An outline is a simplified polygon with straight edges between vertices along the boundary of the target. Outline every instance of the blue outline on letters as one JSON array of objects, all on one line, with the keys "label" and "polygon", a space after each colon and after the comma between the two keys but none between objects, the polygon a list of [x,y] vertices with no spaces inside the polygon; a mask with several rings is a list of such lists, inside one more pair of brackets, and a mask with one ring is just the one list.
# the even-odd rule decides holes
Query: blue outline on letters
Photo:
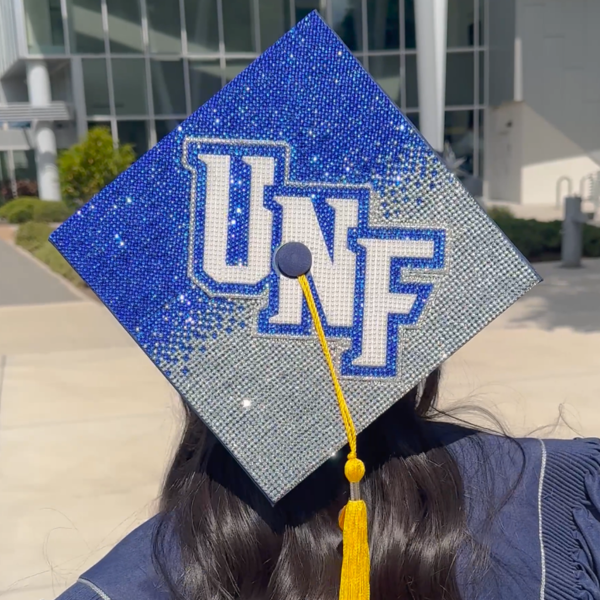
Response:
[{"label": "blue outline on letters", "polygon": [[[271,247],[272,256],[280,244],[282,232],[282,206],[273,200],[277,196],[311,197],[323,238],[333,259],[333,210],[325,202],[327,198],[354,199],[358,201],[358,226],[348,230],[348,247],[357,255],[353,327],[333,327],[328,325],[314,282],[309,275],[309,280],[327,337],[350,338],[352,347],[342,355],[340,370],[342,376],[391,377],[397,375],[397,361],[400,327],[416,325],[432,293],[433,283],[402,283],[402,269],[442,270],[445,265],[446,231],[442,229],[424,228],[373,228],[368,225],[371,188],[369,184],[338,184],[291,182],[288,177],[291,151],[288,144],[275,142],[262,144],[258,141],[197,139],[189,138],[185,145],[184,162],[189,170],[196,169],[195,218],[195,231],[203,232],[206,169],[199,160],[189,163],[190,143],[194,148],[194,155],[203,154],[228,154],[235,157],[252,156],[269,156],[275,158],[274,185],[265,187],[264,204],[273,214],[273,223]],[[362,343],[366,250],[360,243],[360,239],[408,239],[432,241],[434,246],[433,258],[391,258],[390,292],[416,294],[417,298],[410,313],[405,315],[390,314],[388,318],[387,337],[387,354],[385,366],[371,367],[354,366],[351,362],[360,356]],[[273,324],[268,320],[278,313],[279,276],[272,267],[270,274],[255,285],[217,283],[202,269],[203,251],[203,235],[194,235],[194,245],[190,259],[194,277],[210,294],[227,297],[238,296],[256,297],[268,290],[268,305],[259,313],[257,329],[260,334],[311,336],[313,329],[307,305],[303,300],[301,324],[297,325]]]}]

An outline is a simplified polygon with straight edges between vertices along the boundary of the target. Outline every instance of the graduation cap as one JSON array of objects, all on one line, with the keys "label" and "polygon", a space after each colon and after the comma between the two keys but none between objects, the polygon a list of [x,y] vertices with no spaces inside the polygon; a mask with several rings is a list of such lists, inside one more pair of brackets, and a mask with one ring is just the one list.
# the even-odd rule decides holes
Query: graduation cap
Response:
[{"label": "graduation cap", "polygon": [[344,518],[344,555],[341,598],[368,598],[368,554],[364,505],[359,499],[358,482],[364,470],[357,456],[356,435],[540,280],[538,276],[317,13],[313,12],[53,233],[52,242],[274,504],[347,443],[351,445],[346,470],[353,491]]}]

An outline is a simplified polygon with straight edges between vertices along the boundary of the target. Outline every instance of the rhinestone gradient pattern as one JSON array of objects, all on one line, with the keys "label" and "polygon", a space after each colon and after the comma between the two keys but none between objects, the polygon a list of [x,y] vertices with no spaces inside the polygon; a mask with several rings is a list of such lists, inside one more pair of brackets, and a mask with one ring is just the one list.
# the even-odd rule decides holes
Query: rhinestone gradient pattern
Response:
[{"label": "rhinestone gradient pattern", "polygon": [[[254,261],[247,234],[251,218],[247,200],[251,190],[245,156],[253,140],[280,166],[287,155],[286,167],[273,186],[265,186],[265,207],[271,187],[278,186],[297,197],[310,185],[323,237],[331,250],[335,235],[335,219],[321,196],[334,189],[337,198],[355,197],[360,205],[358,226],[376,237],[403,240],[416,255],[430,248],[431,257],[391,265],[390,290],[414,294],[417,316],[398,321],[387,358],[392,372],[353,368],[356,321],[348,327],[329,327],[327,334],[357,430],[361,430],[539,281],[539,277],[466,191],[320,17],[312,13],[52,234],[51,240],[134,339],[230,451],[273,503],[278,500],[346,443],[330,377],[304,307],[301,322],[293,327],[273,327],[269,305],[280,282],[274,271],[244,295],[224,287],[211,291],[202,277],[201,224],[206,178],[189,166],[199,155],[198,145],[186,152],[192,140],[217,140],[207,151],[218,154],[221,141],[234,147],[228,193],[226,268]],[[364,281],[357,275],[355,315],[372,299],[365,298]],[[347,295],[332,295],[336,303],[348,302]],[[272,252],[284,234],[273,234]]]}]

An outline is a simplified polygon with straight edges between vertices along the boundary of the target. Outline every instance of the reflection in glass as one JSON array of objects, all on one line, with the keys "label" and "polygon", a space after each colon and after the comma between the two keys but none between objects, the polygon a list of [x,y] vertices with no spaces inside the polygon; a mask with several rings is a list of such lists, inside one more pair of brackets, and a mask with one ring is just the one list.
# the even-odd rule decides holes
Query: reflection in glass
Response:
[{"label": "reflection in glass", "polygon": [[447,39],[447,45],[449,48],[454,47],[460,47],[473,46],[474,42],[474,0],[448,0],[448,16]]},{"label": "reflection in glass", "polygon": [[472,174],[473,170],[474,134],[473,130],[474,116],[474,111],[471,110],[467,111],[459,110],[461,111],[446,111],[445,116],[445,126],[444,137],[445,141],[449,143],[457,158],[464,158],[465,162],[461,165],[461,169]]},{"label": "reflection in glass", "polygon": [[406,105],[407,109],[419,107],[418,94],[417,62],[417,57],[414,55],[405,55],[405,67]]},{"label": "reflection in glass", "polygon": [[192,110],[193,111],[203,104],[221,89],[221,71],[218,59],[217,61],[190,61],[189,63]]},{"label": "reflection in glass", "polygon": [[59,54],[64,53],[64,38],[62,17],[60,0],[24,0],[25,20],[29,52],[33,54]]},{"label": "reflection in glass", "polygon": [[446,79],[446,105],[450,106],[457,105],[471,105],[475,102],[474,93],[474,52],[449,53],[447,54]]},{"label": "reflection in glass", "polygon": [[217,13],[217,0],[185,0],[185,14],[188,43],[188,49],[190,53],[205,54],[219,51],[219,32]]},{"label": "reflection in glass", "polygon": [[35,150],[13,150],[13,156],[15,172],[15,177],[16,181],[25,180],[35,181],[37,178],[37,174],[35,160]]},{"label": "reflection in glass", "polygon": [[105,58],[93,58],[89,59],[83,58],[82,61],[83,81],[87,115],[106,115],[110,114],[110,110],[108,90],[107,67]]},{"label": "reflection in glass", "polygon": [[406,116],[417,129],[419,129],[420,125],[419,114],[418,112],[408,112],[407,111]]},{"label": "reflection in glass", "polygon": [[261,0],[259,3],[259,14],[261,45],[261,50],[265,50],[278,40],[291,26],[290,15],[290,4],[289,0]]},{"label": "reflection in glass", "polygon": [[368,14],[368,30],[369,50],[400,49],[400,29],[399,0],[371,0],[367,2]]},{"label": "reflection in glass", "polygon": [[156,115],[164,114],[169,115],[186,113],[183,62],[182,60],[151,60],[151,71],[154,106],[154,111]]},{"label": "reflection in glass", "polygon": [[415,23],[414,0],[404,0],[405,4],[404,6],[405,32],[405,48],[410,49],[416,49],[416,34]]},{"label": "reflection in glass", "polygon": [[88,131],[98,128],[104,128],[108,130],[109,132],[111,131],[111,127],[110,122],[104,121],[88,121],[87,123],[87,127]]},{"label": "reflection in glass", "polygon": [[390,98],[399,106],[401,105],[401,90],[400,67],[400,56],[371,56],[369,59],[369,70],[372,76]]},{"label": "reflection in glass", "polygon": [[177,119],[167,119],[165,120],[156,120],[155,123],[156,134],[157,138],[157,142],[161,140],[178,126],[183,120]]},{"label": "reflection in glass", "polygon": [[143,52],[141,17],[139,0],[106,0],[108,11],[108,24],[110,47],[111,52],[116,53],[139,53]]},{"label": "reflection in glass", "polygon": [[333,0],[332,5],[332,10],[333,28],[350,50],[355,51],[361,51],[365,50],[363,41],[362,24],[362,9],[360,0]]},{"label": "reflection in glass", "polygon": [[230,52],[255,52],[254,33],[254,13],[252,5],[252,0],[222,0],[225,51]]},{"label": "reflection in glass", "polygon": [[485,4],[486,4],[485,0],[478,0],[479,4],[479,45],[485,45],[486,41],[485,38]]},{"label": "reflection in glass", "polygon": [[478,152],[479,158],[478,171],[477,175],[481,178],[483,178],[485,173],[484,168],[484,135],[485,113],[484,109],[477,111],[478,115],[479,123],[479,133],[478,131],[479,145]]},{"label": "reflection in glass", "polygon": [[149,44],[150,52],[157,53],[181,53],[181,27],[179,6],[179,2],[166,2],[163,0],[146,0],[148,22]]},{"label": "reflection in glass", "polygon": [[486,100],[485,87],[485,52],[480,50],[479,55],[479,96],[478,100],[479,104],[485,104]]},{"label": "reflection in glass", "polygon": [[320,6],[320,0],[295,0],[295,24],[301,20],[314,10],[319,10]]},{"label": "reflection in glass", "polygon": [[230,59],[232,60],[227,60],[225,73],[226,79],[226,83],[230,82],[233,79],[240,73],[250,64],[251,64],[252,60],[240,59]]},{"label": "reflection in glass", "polygon": [[101,0],[69,0],[68,4],[68,8],[71,42],[71,51],[75,53],[105,53],[104,38],[101,10]]},{"label": "reflection in glass", "polygon": [[8,151],[0,151],[0,205],[13,197],[12,180],[8,166],[9,163],[8,158]]},{"label": "reflection in glass", "polygon": [[124,59],[114,58],[112,62],[113,81],[116,115],[133,115],[147,114],[145,64],[143,59]]},{"label": "reflection in glass", "polygon": [[140,121],[117,121],[117,127],[119,142],[122,144],[131,144],[135,152],[138,157],[148,150],[148,122],[144,120]]}]

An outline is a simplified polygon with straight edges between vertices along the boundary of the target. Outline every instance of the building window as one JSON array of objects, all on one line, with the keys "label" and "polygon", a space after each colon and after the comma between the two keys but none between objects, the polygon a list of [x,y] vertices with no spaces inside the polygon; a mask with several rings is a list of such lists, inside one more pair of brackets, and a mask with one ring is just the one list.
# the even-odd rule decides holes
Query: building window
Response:
[{"label": "building window", "polygon": [[70,29],[71,48],[72,52],[81,53],[89,53],[96,54],[105,52],[104,37],[101,10],[101,0],[68,0],[68,9]]},{"label": "building window", "polygon": [[416,28],[415,23],[414,0],[405,0],[404,5],[404,30],[405,36],[404,45],[406,49],[416,49]]},{"label": "building window", "polygon": [[407,111],[406,116],[414,126],[417,130],[420,127],[419,114],[418,112],[408,112]]},{"label": "building window", "polygon": [[474,25],[475,11],[474,0],[448,0],[448,11],[447,44],[448,48],[473,46],[475,42],[474,37]]},{"label": "building window", "polygon": [[252,60],[242,59],[228,59],[226,63],[226,69],[225,73],[226,77],[226,83],[230,82],[250,64],[251,64]]},{"label": "building window", "polygon": [[405,75],[406,97],[406,104],[407,110],[411,109],[415,109],[419,107],[418,90],[417,63],[417,58],[415,54],[405,55]]},{"label": "building window", "polygon": [[294,15],[295,19],[294,24],[297,23],[304,18],[314,10],[319,10],[320,6],[320,0],[295,0],[295,13]]},{"label": "building window", "polygon": [[165,2],[165,0],[146,0],[149,34],[149,44],[150,52],[155,53],[181,53],[181,24],[179,6],[179,2]]},{"label": "building window", "polygon": [[18,186],[20,181],[35,181],[37,176],[35,160],[35,150],[31,150],[17,151],[13,151],[13,156],[15,172],[15,178]]},{"label": "building window", "polygon": [[255,26],[254,12],[252,4],[252,0],[221,0],[222,4],[225,51],[229,53],[234,52],[257,52],[254,32]]},{"label": "building window", "polygon": [[457,158],[462,158],[466,160],[461,166],[462,170],[470,174],[474,174],[473,166],[474,154],[474,110],[459,110],[457,111],[446,111],[445,116],[445,123],[444,140],[449,143]]},{"label": "building window", "polygon": [[9,167],[9,162],[8,151],[0,151],[0,205],[14,197],[13,182]]},{"label": "building window", "polygon": [[480,51],[478,54],[478,93],[477,104],[484,105],[487,101],[485,90],[485,65],[486,55],[484,51]]},{"label": "building window", "polygon": [[145,71],[145,61],[141,59],[112,58],[112,63],[113,85],[114,89],[115,109],[117,115],[144,115],[148,113],[146,80]]},{"label": "building window", "polygon": [[177,127],[183,120],[177,119],[166,119],[164,120],[155,120],[155,126],[157,141],[159,141],[162,139]]},{"label": "building window", "polygon": [[141,14],[138,0],[106,0],[108,11],[108,28],[110,47],[111,53],[143,53]]},{"label": "building window", "polygon": [[399,0],[373,0],[367,2],[368,12],[368,28],[369,50],[398,50],[400,47],[400,25]]},{"label": "building window", "polygon": [[350,50],[362,52],[365,48],[363,37],[362,0],[333,0],[332,5],[332,10],[333,28]]},{"label": "building window", "polygon": [[449,52],[447,55],[446,74],[446,106],[472,105],[475,103],[474,72],[474,52],[465,52],[453,53]]},{"label": "building window", "polygon": [[110,133],[111,127],[111,126],[110,122],[104,121],[88,121],[87,125],[88,131],[93,129],[100,128],[104,128],[108,130]]},{"label": "building window", "polygon": [[[409,114],[412,122],[419,126],[419,108],[414,0],[172,0],[67,0],[71,51],[86,54],[110,52],[108,61],[87,57],[82,60],[85,99],[90,123],[110,119],[114,133],[135,140],[138,153],[156,138],[162,139],[190,109],[196,110],[251,63],[254,57],[277,41],[287,30],[314,10],[318,9],[392,101]],[[478,138],[471,142],[467,167],[477,173],[483,163],[481,137],[483,130],[482,110],[487,100],[486,89],[485,0],[448,0],[448,46],[446,70],[446,139],[452,143],[464,145],[469,136]],[[63,0],[23,0],[28,10],[40,1],[55,11],[55,28],[44,32],[45,39],[60,47],[61,18],[59,9]],[[29,19],[30,43],[43,37],[35,32],[35,23]],[[104,1],[107,9],[108,31],[105,38],[101,8]],[[142,7],[147,18],[147,41],[142,36]],[[128,58],[122,54],[146,55]],[[182,26],[186,34],[182,40]]]},{"label": "building window", "polygon": [[131,144],[137,156],[140,156],[148,150],[148,122],[143,120],[138,120],[136,121],[117,121],[117,127],[119,142],[122,144]]},{"label": "building window", "polygon": [[478,25],[479,41],[479,45],[485,45],[487,41],[485,34],[485,10],[486,0],[478,0]]},{"label": "building window", "polygon": [[261,51],[265,50],[273,44],[290,29],[291,25],[290,12],[290,4],[289,0],[260,0],[259,5],[260,36],[261,46]]},{"label": "building window", "polygon": [[87,115],[110,115],[110,110],[107,74],[106,58],[97,58],[86,59],[85,57],[82,61],[83,81]]},{"label": "building window", "polygon": [[158,115],[186,114],[184,80],[184,65],[182,60],[151,60],[151,66],[152,84],[154,107],[154,113]]},{"label": "building window", "polygon": [[28,49],[31,54],[60,54],[65,52],[63,25],[60,0],[25,0],[24,3],[26,26],[28,45]]},{"label": "building window", "polygon": [[400,55],[393,56],[371,56],[369,59],[369,68],[371,75],[392,101],[394,101],[399,107],[402,104],[401,97],[400,60]]},{"label": "building window", "polygon": [[189,61],[190,77],[190,82],[192,106],[192,111],[194,111],[208,100],[217,92],[221,89],[221,71],[219,61]]},{"label": "building window", "polygon": [[188,47],[188,51],[192,54],[204,54],[217,53],[219,50],[219,29],[217,11],[217,4],[216,0],[185,0],[185,13]]},{"label": "building window", "polygon": [[475,170],[475,174],[480,177],[483,177],[484,171],[484,145],[485,147],[484,136],[485,112],[486,111],[482,110],[477,111],[478,115],[478,134],[477,138],[478,146],[478,150],[477,155],[478,159],[477,164]]}]

